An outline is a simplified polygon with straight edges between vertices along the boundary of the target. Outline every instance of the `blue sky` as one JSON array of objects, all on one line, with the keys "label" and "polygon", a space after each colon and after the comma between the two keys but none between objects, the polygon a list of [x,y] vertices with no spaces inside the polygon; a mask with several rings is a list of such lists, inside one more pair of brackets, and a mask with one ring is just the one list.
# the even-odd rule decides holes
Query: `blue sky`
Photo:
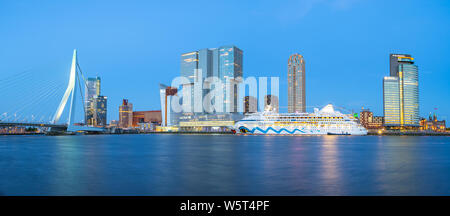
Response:
[{"label": "blue sky", "polygon": [[[42,84],[52,80],[63,85],[67,82],[72,52],[74,48],[78,49],[81,68],[89,76],[99,75],[102,79],[102,94],[108,96],[108,119],[118,119],[118,107],[124,97],[134,104],[135,110],[152,110],[159,109],[158,83],[170,83],[172,78],[179,75],[180,54],[189,51],[233,44],[244,50],[243,76],[280,76],[280,106],[287,106],[287,61],[290,54],[297,53],[302,54],[306,62],[306,96],[307,106],[320,106],[330,103],[356,111],[362,107],[369,108],[377,115],[382,115],[382,77],[389,75],[389,53],[408,53],[414,57],[419,68],[420,110],[422,116],[426,116],[436,107],[438,116],[448,119],[450,115],[450,66],[448,62],[450,46],[450,1],[317,0],[293,1],[165,1],[4,1],[0,2],[0,79],[29,69]],[[4,91],[0,103],[0,107],[11,107],[19,101],[12,91]],[[54,102],[48,104],[48,110],[56,109],[59,98],[55,97]],[[19,88],[33,90],[29,84]]]}]

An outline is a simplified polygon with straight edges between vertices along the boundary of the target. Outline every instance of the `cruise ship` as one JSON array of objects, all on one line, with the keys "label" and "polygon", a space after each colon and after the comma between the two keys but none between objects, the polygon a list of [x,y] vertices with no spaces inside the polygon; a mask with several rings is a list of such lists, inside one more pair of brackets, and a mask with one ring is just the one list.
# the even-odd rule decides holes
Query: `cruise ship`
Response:
[{"label": "cruise ship", "polygon": [[347,115],[335,110],[331,103],[320,109],[315,108],[313,113],[278,113],[267,111],[256,113],[248,114],[241,120],[236,123],[232,129],[233,132],[239,134],[258,134],[289,135],[367,135],[367,130],[359,124],[355,118],[351,115]]}]

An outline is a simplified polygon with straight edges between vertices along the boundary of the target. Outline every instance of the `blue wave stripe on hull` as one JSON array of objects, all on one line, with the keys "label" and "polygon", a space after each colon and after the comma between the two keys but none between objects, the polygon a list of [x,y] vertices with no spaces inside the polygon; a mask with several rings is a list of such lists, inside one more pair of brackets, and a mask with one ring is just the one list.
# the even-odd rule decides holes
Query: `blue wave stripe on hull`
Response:
[{"label": "blue wave stripe on hull", "polygon": [[282,128],[279,130],[275,130],[274,128],[270,127],[267,128],[267,130],[264,130],[258,127],[256,127],[251,130],[249,128],[242,126],[238,128],[241,129],[239,130],[244,129],[250,132],[250,133],[254,133],[257,130],[265,134],[270,130],[274,131],[275,133],[279,134],[283,131],[285,131],[290,134],[294,134],[297,131],[303,133],[307,133],[303,131],[298,129],[294,129],[293,131],[290,131],[284,128]]}]

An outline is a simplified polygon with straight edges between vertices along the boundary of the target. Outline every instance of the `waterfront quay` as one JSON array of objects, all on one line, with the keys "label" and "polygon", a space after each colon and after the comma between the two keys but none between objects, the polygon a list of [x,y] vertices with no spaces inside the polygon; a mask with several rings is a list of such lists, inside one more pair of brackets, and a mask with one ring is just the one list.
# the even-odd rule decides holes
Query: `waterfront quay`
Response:
[{"label": "waterfront quay", "polygon": [[[59,134],[51,133],[45,133],[41,132],[35,133],[0,133],[0,136],[17,135],[17,136],[22,135],[82,135],[116,135],[139,134],[181,134],[204,135],[233,135],[234,133],[230,131],[207,132],[203,131],[147,131],[143,132],[139,131],[131,131],[133,132],[117,133],[104,132],[100,133],[91,133],[87,132],[79,133],[57,133]],[[421,131],[384,131],[380,132],[379,130],[369,130],[367,135],[374,136],[450,136],[450,132]],[[266,136],[308,136],[306,135],[277,135],[274,134],[270,135],[263,135]],[[244,136],[253,136],[251,134],[247,134]],[[321,136],[329,136],[327,135],[318,135]],[[253,135],[254,136],[258,135]]]},{"label": "waterfront quay", "polygon": [[450,132],[446,132],[428,131],[405,131],[385,130],[368,130],[368,135],[375,135],[394,136],[450,136]]}]

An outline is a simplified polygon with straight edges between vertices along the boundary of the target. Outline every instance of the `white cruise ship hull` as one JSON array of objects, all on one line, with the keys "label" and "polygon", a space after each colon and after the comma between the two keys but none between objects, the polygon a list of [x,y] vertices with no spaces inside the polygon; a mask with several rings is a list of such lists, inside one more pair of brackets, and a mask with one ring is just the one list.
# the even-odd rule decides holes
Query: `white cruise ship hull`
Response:
[{"label": "white cruise ship hull", "polygon": [[320,110],[316,109],[315,108],[314,113],[285,113],[263,112],[250,114],[245,117],[234,125],[233,130],[236,133],[240,134],[285,135],[367,135],[367,130],[358,123],[357,120],[350,115],[346,115],[334,110],[332,105],[328,105]]},{"label": "white cruise ship hull", "polygon": [[294,127],[290,127],[268,126],[260,126],[262,127],[256,126],[255,127],[249,126],[244,126],[242,125],[235,128],[236,133],[241,134],[248,134],[271,135],[367,135],[367,130],[358,128],[314,128]]}]

